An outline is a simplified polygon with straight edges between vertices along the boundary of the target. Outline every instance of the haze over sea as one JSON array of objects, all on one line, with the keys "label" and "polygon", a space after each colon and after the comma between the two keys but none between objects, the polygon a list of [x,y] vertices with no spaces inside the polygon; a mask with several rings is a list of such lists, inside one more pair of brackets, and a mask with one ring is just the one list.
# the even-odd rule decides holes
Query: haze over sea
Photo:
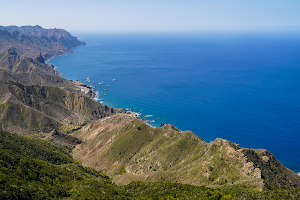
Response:
[{"label": "haze over sea", "polygon": [[[182,130],[190,130],[207,142],[214,140],[218,137],[237,143],[243,147],[268,149],[272,153],[287,167],[296,172],[300,172],[300,81],[300,32],[235,32],[207,33],[147,33],[74,34],[89,45],[74,48],[74,53],[57,57],[50,60],[62,74],[64,78],[81,81],[89,85],[104,82],[94,89],[99,92],[99,99],[105,104],[114,107],[130,108],[134,111],[141,112],[141,116],[154,115],[144,119],[156,121],[148,123],[158,127],[160,123],[170,123]],[[90,82],[85,78],[89,77]]]}]

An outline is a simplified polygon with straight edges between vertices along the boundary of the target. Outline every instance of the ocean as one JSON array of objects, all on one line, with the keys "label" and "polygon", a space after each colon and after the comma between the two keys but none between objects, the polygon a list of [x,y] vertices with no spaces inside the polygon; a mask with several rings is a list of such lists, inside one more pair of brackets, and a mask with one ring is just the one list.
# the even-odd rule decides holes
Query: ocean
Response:
[{"label": "ocean", "polygon": [[171,124],[182,130],[190,130],[207,142],[220,138],[226,139],[247,148],[265,148],[275,155],[277,159],[287,167],[296,172],[300,172],[300,80],[300,32],[203,32],[201,33],[83,33],[74,34],[88,44],[73,49],[74,53],[56,57],[50,60],[62,74],[64,78],[81,81],[90,85],[95,86],[94,90],[98,92],[100,102],[113,107],[130,109],[136,112],[140,112],[143,119],[152,126],[159,127],[160,123]]}]

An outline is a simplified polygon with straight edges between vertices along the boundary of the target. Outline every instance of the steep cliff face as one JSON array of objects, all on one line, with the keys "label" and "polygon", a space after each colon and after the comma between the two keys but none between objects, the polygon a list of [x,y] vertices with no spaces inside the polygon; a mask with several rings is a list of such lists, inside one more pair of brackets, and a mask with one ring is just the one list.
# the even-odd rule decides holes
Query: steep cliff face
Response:
[{"label": "steep cliff face", "polygon": [[[155,129],[147,125],[140,120],[125,114],[117,114],[106,120],[92,123],[73,133],[74,136],[82,138],[84,143],[76,147],[73,151],[74,158],[79,160],[85,165],[105,172],[113,177],[115,182],[119,184],[126,184],[132,181],[140,180],[143,181],[159,181],[176,182],[195,185],[206,185],[217,186],[237,184],[238,185],[254,185],[259,191],[264,188],[293,187],[300,186],[300,178],[294,173],[282,166],[269,151],[264,150],[272,162],[275,163],[271,168],[264,164],[266,159],[262,154],[255,153],[260,150],[245,149],[228,141],[219,138],[210,143],[206,143],[201,139],[189,131],[181,131],[171,125],[167,125],[161,128]],[[283,175],[281,171],[287,171]],[[278,180],[288,180],[286,181],[276,181]],[[252,154],[257,156],[251,157]]]},{"label": "steep cliff face", "polygon": [[68,32],[62,29],[55,29],[57,28],[51,29],[44,29],[40,26],[36,25],[37,26],[20,26],[22,27],[14,26],[9,26],[3,27],[5,26],[0,26],[0,29],[9,31],[10,32],[17,31],[27,36],[33,36],[41,38],[44,36],[55,42],[59,42],[63,44],[65,46],[69,48],[71,48],[82,45],[85,45],[85,43],[80,41],[75,37],[73,36]]},{"label": "steep cliff face", "polygon": [[81,94],[74,93],[60,88],[54,87],[29,86],[13,82],[0,81],[0,123],[1,129],[19,133],[41,132],[49,132],[54,129],[61,129],[66,132],[82,127],[81,125],[91,120],[97,120],[117,112],[122,112],[123,110],[114,109],[110,107],[101,104]]},{"label": "steep cliff face", "polygon": [[81,45],[85,45],[85,43],[80,41],[75,37],[66,31],[62,29],[44,29],[39,26],[24,26],[20,27],[14,26],[9,26],[5,27],[0,25],[0,52],[4,51],[9,47],[15,47],[18,54],[28,57],[33,58],[41,51],[44,58],[48,59],[54,56],[60,55],[73,52],[69,49]]}]

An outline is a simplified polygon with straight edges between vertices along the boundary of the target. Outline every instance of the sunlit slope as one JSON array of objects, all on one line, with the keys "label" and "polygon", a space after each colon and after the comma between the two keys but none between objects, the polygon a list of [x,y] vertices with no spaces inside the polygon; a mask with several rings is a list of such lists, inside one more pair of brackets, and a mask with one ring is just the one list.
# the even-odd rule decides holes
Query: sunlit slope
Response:
[{"label": "sunlit slope", "polygon": [[77,146],[73,151],[74,158],[80,160],[84,166],[92,167],[97,170],[102,170],[114,178],[114,181],[119,184],[126,184],[132,181],[138,180],[145,181],[160,181],[177,182],[195,185],[207,185],[216,186],[237,184],[248,185],[253,185],[260,190],[264,188],[278,188],[295,187],[300,185],[300,177],[290,170],[284,167],[272,154],[265,150],[255,150],[242,148],[235,144],[226,140],[219,138],[210,143],[207,143],[190,131],[181,131],[171,125],[167,125],[161,128],[153,128],[147,125],[141,120],[126,114],[117,114],[104,121],[91,123],[73,134],[73,135],[82,139],[83,143]]},{"label": "sunlit slope", "polygon": [[48,132],[48,133],[54,129],[61,129],[66,132],[79,128],[85,123],[91,120],[97,120],[114,113],[122,111],[122,110],[115,109],[99,103],[88,97],[83,94],[74,93],[58,87],[43,87],[35,85],[25,85],[9,81],[8,82],[0,81],[0,127],[4,130],[21,133],[38,132]]}]

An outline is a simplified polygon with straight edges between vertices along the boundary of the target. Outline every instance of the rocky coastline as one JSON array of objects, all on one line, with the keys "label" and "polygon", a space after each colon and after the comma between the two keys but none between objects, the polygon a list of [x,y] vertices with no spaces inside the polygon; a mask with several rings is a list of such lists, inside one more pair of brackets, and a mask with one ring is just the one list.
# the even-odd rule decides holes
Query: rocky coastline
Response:
[{"label": "rocky coastline", "polygon": [[[46,63],[42,53],[37,54],[38,56],[31,58],[21,55],[12,47],[0,54],[0,129],[11,132],[48,141],[69,153],[68,155],[77,160],[71,161],[79,168],[100,177],[107,177],[104,173],[110,176],[108,181],[121,185],[140,184],[182,184],[182,188],[188,187],[212,189],[227,188],[242,188],[246,191],[280,191],[300,188],[300,177],[285,167],[268,150],[244,148],[227,140],[218,138],[208,144],[191,131],[182,131],[170,124],[162,124],[161,128],[151,127],[146,120],[141,119],[139,113],[113,108],[102,104],[96,101],[97,94],[92,87],[82,82],[64,79],[51,63]],[[41,184],[54,183],[49,177],[38,180],[33,175],[33,180]],[[70,173],[69,167],[76,169],[69,165],[65,169]],[[80,184],[73,191],[86,184]],[[88,181],[97,180],[86,177]],[[94,187],[94,182],[88,187]],[[146,118],[152,116],[147,114]],[[102,187],[95,187],[97,190]],[[56,160],[53,165],[57,165]]]},{"label": "rocky coastline", "polygon": [[77,91],[81,92],[89,96],[93,99],[96,100],[95,98],[97,94],[96,93],[93,89],[92,87],[77,80],[73,81],[74,80],[69,80],[74,83],[77,88],[78,88]]}]

